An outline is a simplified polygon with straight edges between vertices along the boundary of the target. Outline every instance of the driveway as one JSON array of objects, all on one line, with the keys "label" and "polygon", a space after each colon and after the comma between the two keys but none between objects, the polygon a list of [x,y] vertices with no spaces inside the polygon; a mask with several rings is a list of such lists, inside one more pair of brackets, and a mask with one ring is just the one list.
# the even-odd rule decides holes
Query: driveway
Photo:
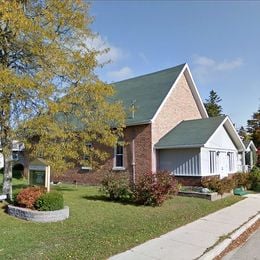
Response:
[{"label": "driveway", "polygon": [[231,252],[222,259],[225,260],[260,260],[260,229],[258,229],[248,240],[243,246],[238,248]]}]

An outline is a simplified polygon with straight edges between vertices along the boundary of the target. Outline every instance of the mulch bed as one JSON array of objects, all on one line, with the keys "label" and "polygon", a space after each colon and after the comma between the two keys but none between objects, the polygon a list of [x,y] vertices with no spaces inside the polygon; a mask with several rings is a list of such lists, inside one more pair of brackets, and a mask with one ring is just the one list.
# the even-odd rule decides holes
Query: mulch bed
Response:
[{"label": "mulch bed", "polygon": [[218,256],[213,259],[216,260],[220,260],[226,255],[233,250],[239,247],[245,243],[248,239],[256,230],[260,229],[260,220],[259,220],[249,228],[236,239]]}]

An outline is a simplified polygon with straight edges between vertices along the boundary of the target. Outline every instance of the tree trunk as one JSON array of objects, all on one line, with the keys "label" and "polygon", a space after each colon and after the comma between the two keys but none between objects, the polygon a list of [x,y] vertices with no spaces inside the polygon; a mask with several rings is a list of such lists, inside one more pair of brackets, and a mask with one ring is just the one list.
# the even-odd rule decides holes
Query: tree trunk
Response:
[{"label": "tree trunk", "polygon": [[8,200],[12,200],[12,147],[12,140],[11,119],[11,100],[12,94],[4,94],[2,95],[1,96],[1,104],[0,110],[1,118],[0,122],[1,136],[1,141],[2,151],[4,159],[4,165],[3,186],[3,194],[7,195]]},{"label": "tree trunk", "polygon": [[6,194],[8,199],[11,200],[12,200],[12,146],[10,147],[6,147],[3,149],[4,163],[4,167],[3,184],[3,191],[2,189],[3,194]]}]

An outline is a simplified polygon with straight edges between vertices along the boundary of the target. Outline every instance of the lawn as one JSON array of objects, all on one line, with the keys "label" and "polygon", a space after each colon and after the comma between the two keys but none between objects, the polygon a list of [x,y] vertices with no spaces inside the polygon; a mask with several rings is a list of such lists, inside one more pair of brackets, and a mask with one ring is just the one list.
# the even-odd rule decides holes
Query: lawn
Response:
[{"label": "lawn", "polygon": [[[78,186],[68,185],[65,184],[54,188],[63,192],[65,200],[65,204],[70,207],[70,218],[62,222],[45,224],[28,222],[11,217],[4,212],[4,204],[0,202],[0,228],[1,232],[0,241],[0,259],[105,259],[110,256],[128,249],[150,239],[158,236],[224,207],[228,206],[240,200],[241,198],[233,196],[218,201],[212,202],[203,199],[183,197],[176,197],[166,202],[162,207],[149,207],[120,204],[103,200],[99,192],[97,187]],[[20,187],[23,184],[16,180],[15,185]]]}]

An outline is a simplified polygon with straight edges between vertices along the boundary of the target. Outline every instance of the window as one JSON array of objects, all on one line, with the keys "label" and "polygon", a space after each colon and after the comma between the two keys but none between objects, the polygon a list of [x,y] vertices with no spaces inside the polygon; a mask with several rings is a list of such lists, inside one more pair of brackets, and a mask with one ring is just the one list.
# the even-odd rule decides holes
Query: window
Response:
[{"label": "window", "polygon": [[12,156],[12,160],[17,161],[19,160],[19,156],[18,152],[13,152]]},{"label": "window", "polygon": [[234,153],[230,152],[227,153],[228,158],[229,168],[229,172],[232,172],[234,168]]},{"label": "window", "polygon": [[210,151],[210,173],[215,173],[216,169],[216,152],[214,151]]},{"label": "window", "polygon": [[123,145],[122,143],[118,143],[115,148],[114,164],[114,168],[123,168],[124,166],[123,152],[124,148],[123,150]]},{"label": "window", "polygon": [[[88,154],[84,154],[83,156],[84,164],[81,168],[84,170],[90,170],[92,169],[92,165],[91,160],[90,151]],[[89,151],[90,150],[93,148],[93,144],[91,143],[86,143],[86,147]]]}]

